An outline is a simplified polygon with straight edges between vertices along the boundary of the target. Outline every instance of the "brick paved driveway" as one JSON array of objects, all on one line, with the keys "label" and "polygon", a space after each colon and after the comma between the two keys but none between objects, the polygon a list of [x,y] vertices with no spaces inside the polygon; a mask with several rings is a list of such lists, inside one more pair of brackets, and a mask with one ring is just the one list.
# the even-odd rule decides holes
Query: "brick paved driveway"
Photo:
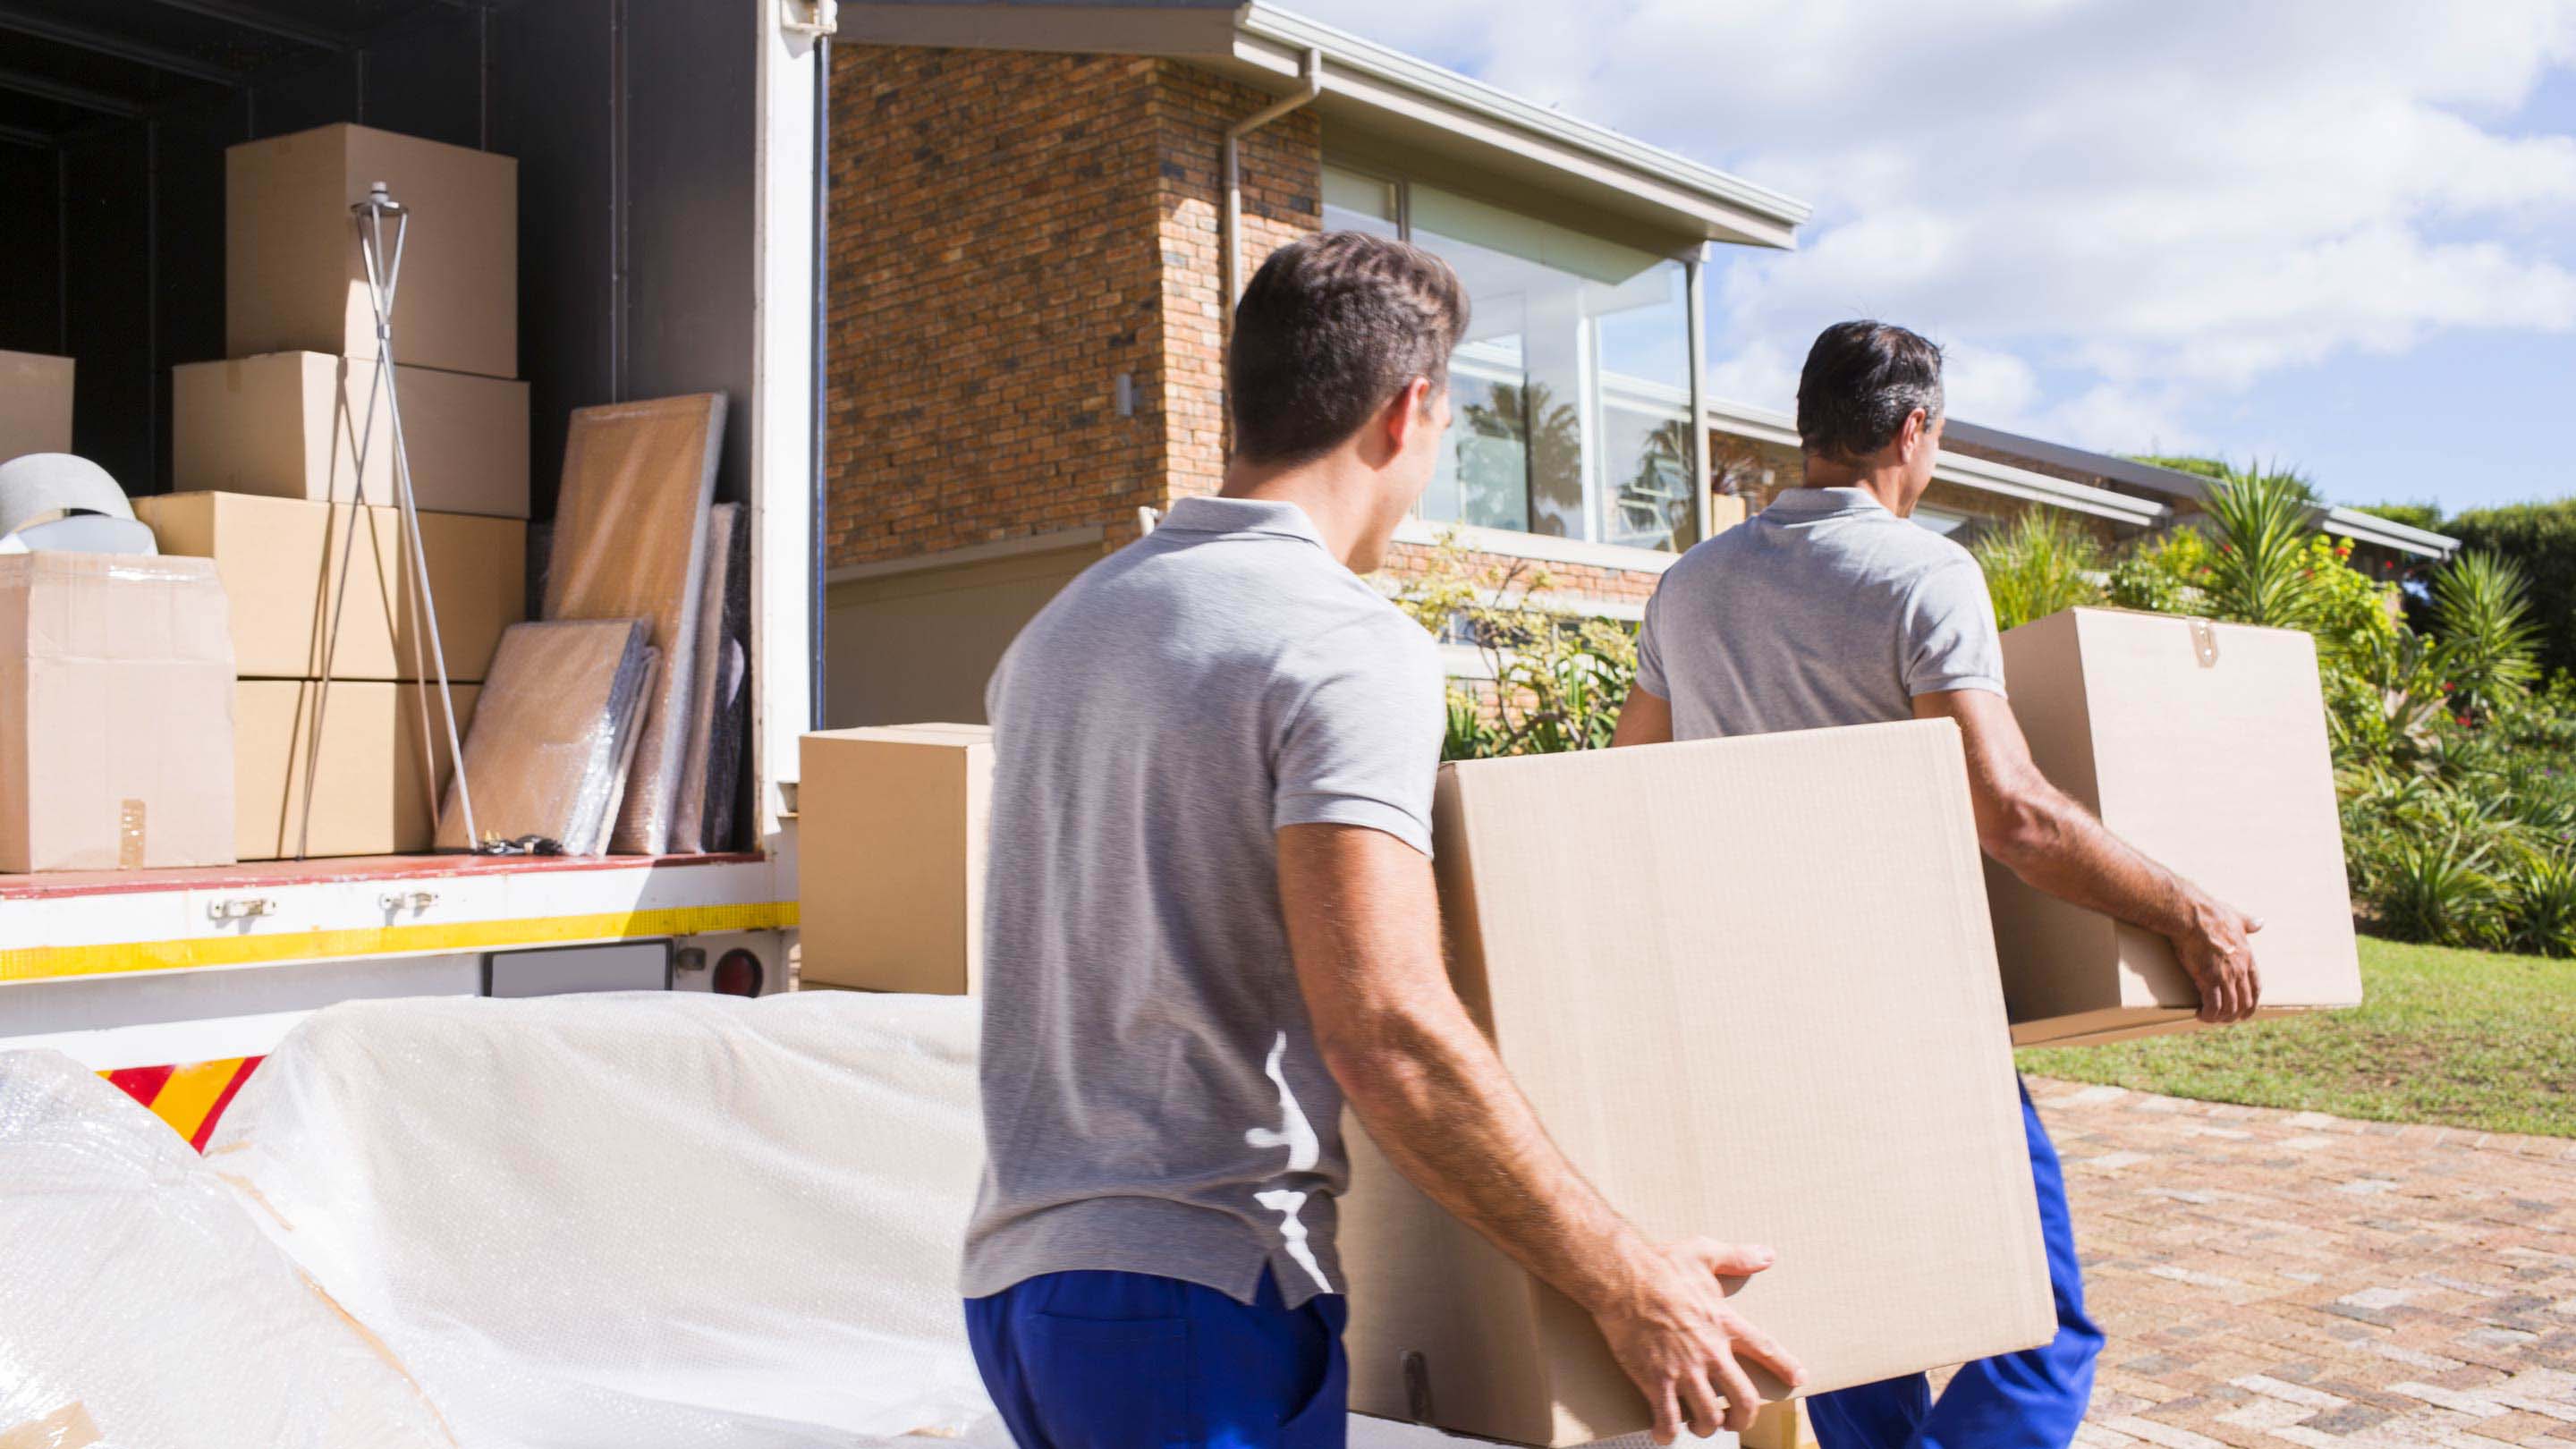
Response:
[{"label": "brick paved driveway", "polygon": [[2096,1446],[2441,1446],[2486,1449],[2503,1445],[2576,1447],[2576,1141],[2500,1136],[2187,1101],[2033,1078],[2030,1084],[2064,1158],[2094,1313],[2109,1336],[2084,1444]]}]

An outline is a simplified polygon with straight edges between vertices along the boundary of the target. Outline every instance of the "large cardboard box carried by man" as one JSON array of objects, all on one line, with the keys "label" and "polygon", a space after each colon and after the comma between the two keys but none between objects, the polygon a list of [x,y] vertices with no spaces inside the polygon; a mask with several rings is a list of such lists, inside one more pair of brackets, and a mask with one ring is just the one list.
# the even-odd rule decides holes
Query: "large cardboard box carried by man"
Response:
[{"label": "large cardboard box carried by man", "polygon": [[224,594],[212,565],[201,559],[57,552],[0,556],[0,873],[230,864],[234,861],[233,676]]},{"label": "large cardboard box carried by man", "polygon": [[[1741,1285],[1736,1306],[1802,1361],[1817,1392],[2030,1347],[2052,1338],[2056,1325],[1956,726],[1939,720],[1446,765],[1434,809],[1441,902],[1459,992],[1570,1161],[1649,1236],[1764,1243],[1778,1264]],[[1352,1187],[1339,1206],[1355,1410],[1528,1445],[1571,1445],[1649,1428],[1652,1417],[1586,1314],[1458,1223],[1398,1175],[1351,1119]]]},{"label": "large cardboard box carried by man", "polygon": [[[2362,999],[2357,950],[2314,640],[2305,632],[2085,607],[2034,620],[2001,636],[2013,708],[2041,772],[2143,853],[2265,924],[2251,939],[2265,1015],[2355,1005]],[[2005,993],[2017,1044],[2093,1042],[2193,1027],[2199,996],[2164,937],[2048,896],[1990,861],[1986,870]]]}]

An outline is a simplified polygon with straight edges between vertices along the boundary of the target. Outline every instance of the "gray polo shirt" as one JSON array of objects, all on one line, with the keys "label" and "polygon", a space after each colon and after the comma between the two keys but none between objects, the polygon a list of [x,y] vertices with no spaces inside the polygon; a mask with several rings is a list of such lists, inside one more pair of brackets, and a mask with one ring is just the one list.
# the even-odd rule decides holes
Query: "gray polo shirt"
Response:
[{"label": "gray polo shirt", "polygon": [[1266,1265],[1290,1306],[1340,1286],[1332,1200],[1346,1185],[1339,1091],[1320,1060],[1292,963],[1276,882],[1275,830],[1298,823],[1341,823],[1379,829],[1429,854],[1431,800],[1444,723],[1442,679],[1434,640],[1334,558],[1303,511],[1285,503],[1193,497],[1178,503],[1156,531],[1083,572],[1021,632],[988,687],[994,771],[984,946],[981,1082],[988,1162],[966,1243],[962,1291],[977,1298],[1049,1271],[1120,1270],[1182,1278],[1251,1302]]},{"label": "gray polo shirt", "polygon": [[1916,695],[1970,689],[2004,693],[2003,667],[1994,613],[1980,567],[1963,547],[1893,514],[1864,490],[1795,488],[1785,491],[1753,518],[1690,549],[1664,576],[1648,606],[1640,638],[1638,685],[1671,703],[1677,740],[1908,720]]}]

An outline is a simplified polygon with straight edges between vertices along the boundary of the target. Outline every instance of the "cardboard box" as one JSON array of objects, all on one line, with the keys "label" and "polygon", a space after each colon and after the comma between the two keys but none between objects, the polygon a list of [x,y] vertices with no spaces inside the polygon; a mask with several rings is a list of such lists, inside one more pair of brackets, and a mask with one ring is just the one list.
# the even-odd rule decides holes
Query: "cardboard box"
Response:
[{"label": "cardboard box", "polygon": [[[2075,609],[2034,621],[2001,636],[2013,708],[2042,773],[2142,852],[2265,923],[2253,941],[2265,1015],[2359,1004],[2361,984],[2325,715],[2312,637],[2305,633],[2113,610]],[[2194,1027],[2199,996],[2163,937],[2050,897],[1989,862],[1989,895],[2016,1044],[2104,1041]]]},{"label": "cardboard box", "polygon": [[983,886],[992,761],[990,729],[981,726],[915,725],[816,732],[803,736],[800,753],[798,858],[801,980],[807,983],[925,994],[974,994],[980,987]]},{"label": "cardboard box", "polygon": [[48,552],[0,557],[0,873],[230,864],[234,859],[232,676],[224,594],[212,565],[197,559]]},{"label": "cardboard box", "polygon": [[[1802,1360],[1815,1393],[2037,1345],[2056,1328],[1956,726],[1927,721],[1445,765],[1435,803],[1436,867],[1456,986],[1561,1149],[1606,1198],[1658,1241],[1697,1235],[1773,1246],[1779,1261],[1735,1292],[1737,1307]],[[1527,1444],[1570,1445],[1650,1428],[1651,1415],[1583,1312],[1460,1224],[1397,1174],[1351,1119],[1352,1184],[1339,1209],[1355,1411],[1416,1418],[1409,1361],[1438,1428]]]},{"label": "cardboard box", "polygon": [[239,358],[296,350],[367,359],[377,355],[373,316],[352,208],[380,181],[410,213],[392,322],[395,356],[403,364],[504,378],[517,376],[517,162],[511,158],[349,124],[338,124],[233,146],[226,151],[226,355]]},{"label": "cardboard box", "polygon": [[66,453],[73,450],[72,421],[75,363],[69,358],[0,350],[0,463],[28,453]]},{"label": "cardboard box", "polygon": [[[429,850],[435,828],[437,800],[443,798],[452,768],[441,701],[434,685],[342,680],[333,684],[321,706],[322,744],[305,855],[317,857],[411,853]],[[313,680],[242,680],[235,695],[237,853],[242,860],[294,858],[304,835],[306,761],[320,688]],[[458,736],[467,732],[479,690],[461,684],[453,689]]]},{"label": "cardboard box", "polygon": [[[368,503],[388,506],[396,501],[389,405],[376,386],[376,363],[309,352],[288,352],[221,362],[181,365],[173,369],[173,465],[177,488],[347,502],[357,497],[359,444],[374,411],[363,482]],[[421,510],[526,519],[529,512],[529,412],[527,383],[407,366],[396,369],[415,502]]]},{"label": "cardboard box", "polygon": [[[236,665],[244,678],[312,678],[321,675],[331,608],[346,606],[333,668],[340,679],[419,679],[428,674],[427,630],[420,622],[399,509],[379,507],[363,510],[370,527],[344,550],[355,510],[345,505],[231,493],[193,492],[134,499],[136,516],[153,528],[162,553],[212,558],[230,599]],[[421,542],[429,564],[439,634],[451,681],[480,681],[503,629],[525,617],[525,523],[460,514],[421,513]],[[347,588],[338,588],[344,555],[350,562]]]}]

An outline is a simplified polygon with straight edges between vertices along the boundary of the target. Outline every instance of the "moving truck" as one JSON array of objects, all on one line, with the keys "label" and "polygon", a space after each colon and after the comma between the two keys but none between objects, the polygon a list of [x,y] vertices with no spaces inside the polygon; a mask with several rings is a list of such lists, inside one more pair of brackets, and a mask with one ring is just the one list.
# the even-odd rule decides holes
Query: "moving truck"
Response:
[{"label": "moving truck", "polygon": [[[729,403],[715,498],[744,505],[751,572],[748,739],[735,849],[689,856],[553,858],[414,855],[262,862],[216,868],[0,876],[0,1046],[56,1045],[98,1070],[259,1056],[308,1012],[346,998],[670,987],[755,994],[786,989],[795,916],[793,784],[799,735],[814,724],[813,517],[819,488],[820,104],[817,6],[805,0],[536,0],[365,7],[365,26],[316,21],[355,12],[278,0],[237,0],[222,6],[100,7],[41,33],[57,69],[133,80],[131,88],[0,78],[12,110],[0,170],[11,197],[9,326],[38,335],[8,345],[77,359],[74,450],[102,464],[136,497],[194,485],[172,478],[173,367],[226,357],[225,148],[344,121],[515,157],[518,170],[518,374],[528,388],[535,520],[549,518],[571,409],[616,401],[719,391]],[[422,208],[411,222],[424,235],[441,219]]]}]

